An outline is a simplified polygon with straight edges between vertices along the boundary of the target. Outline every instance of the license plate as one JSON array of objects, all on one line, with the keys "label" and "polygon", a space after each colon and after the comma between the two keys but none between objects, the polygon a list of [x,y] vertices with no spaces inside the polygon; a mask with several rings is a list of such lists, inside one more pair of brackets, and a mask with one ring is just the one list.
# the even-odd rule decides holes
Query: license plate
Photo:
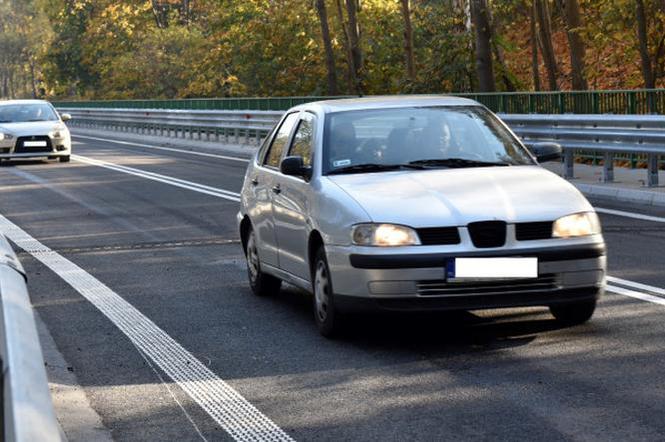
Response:
[{"label": "license plate", "polygon": [[538,261],[536,257],[527,257],[505,258],[499,257],[481,258],[458,258],[452,259],[447,262],[446,270],[447,280],[451,281],[478,280],[514,279],[537,278],[538,274]]},{"label": "license plate", "polygon": [[23,145],[25,146],[23,147],[46,147],[47,145],[46,141],[24,141]]}]

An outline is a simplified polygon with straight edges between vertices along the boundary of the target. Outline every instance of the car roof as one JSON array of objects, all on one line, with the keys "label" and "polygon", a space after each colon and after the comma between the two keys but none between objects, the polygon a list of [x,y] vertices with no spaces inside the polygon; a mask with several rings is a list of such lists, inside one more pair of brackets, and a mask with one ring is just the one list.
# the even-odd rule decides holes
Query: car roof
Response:
[{"label": "car roof", "polygon": [[298,106],[298,108],[317,107],[326,113],[330,113],[357,110],[364,110],[384,108],[416,107],[447,106],[482,106],[477,102],[468,98],[440,95],[398,95],[394,96],[379,96],[339,99],[313,102]]},{"label": "car roof", "polygon": [[22,100],[0,100],[0,106],[6,105],[27,104],[33,104],[48,103],[48,102],[44,100],[30,99],[26,99]]}]

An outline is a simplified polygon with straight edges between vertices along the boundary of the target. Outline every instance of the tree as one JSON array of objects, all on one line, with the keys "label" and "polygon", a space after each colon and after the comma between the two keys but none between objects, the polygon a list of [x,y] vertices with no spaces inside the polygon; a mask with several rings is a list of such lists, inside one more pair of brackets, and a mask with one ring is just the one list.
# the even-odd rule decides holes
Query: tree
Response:
[{"label": "tree", "polygon": [[580,30],[582,26],[580,11],[578,0],[557,0],[558,4],[563,16],[570,50],[572,84],[573,90],[587,90],[588,86],[585,74],[585,46],[580,34]]},{"label": "tree", "polygon": [[644,3],[643,0],[636,0],[636,18],[638,38],[639,50],[641,62],[642,72],[645,88],[651,89],[655,87],[655,78],[651,62],[651,58],[648,46],[648,39],[647,22]]},{"label": "tree", "polygon": [[552,34],[550,10],[548,0],[533,0],[535,3],[536,14],[539,31],[539,39],[547,73],[549,88],[551,90],[558,90],[557,76],[559,71],[552,42]]},{"label": "tree", "polygon": [[338,91],[335,59],[330,34],[326,5],[324,0],[316,0],[316,8],[321,27],[321,32],[325,53],[327,76],[327,86],[328,94],[333,95],[337,95]]},{"label": "tree", "polygon": [[487,0],[471,0],[471,16],[475,33],[476,53],[476,70],[479,83],[479,90],[482,92],[494,92],[496,88],[493,69],[491,42],[492,39]]},{"label": "tree", "polygon": [[413,33],[411,21],[410,0],[400,0],[402,14],[404,22],[404,51],[406,71],[406,76],[411,84],[415,83],[416,77],[414,56],[413,45]]},{"label": "tree", "polygon": [[534,1],[530,10],[530,23],[531,57],[531,67],[533,79],[534,91],[541,91],[540,76],[539,71],[538,40],[536,16],[536,2]]}]

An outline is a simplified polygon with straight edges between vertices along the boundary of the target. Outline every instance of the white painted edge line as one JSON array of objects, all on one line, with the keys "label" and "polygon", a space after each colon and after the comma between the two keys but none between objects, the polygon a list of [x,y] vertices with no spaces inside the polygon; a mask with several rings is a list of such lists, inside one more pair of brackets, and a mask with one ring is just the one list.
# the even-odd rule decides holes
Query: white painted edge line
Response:
[{"label": "white painted edge line", "polygon": [[76,161],[97,166],[159,182],[213,196],[237,202],[241,201],[239,193],[200,184],[168,176],[146,171],[139,169],[119,165],[101,160],[91,158],[78,155],[72,155],[71,158]]},{"label": "white painted edge line", "polygon": [[655,296],[633,290],[615,286],[611,285],[607,285],[605,290],[619,294],[630,297],[653,303],[665,306],[665,299]]},{"label": "white painted edge line", "polygon": [[236,441],[290,441],[294,440],[272,421],[153,322],[123,298],[83,269],[41,243],[5,217],[0,214],[0,231],[16,244],[46,266],[71,286],[98,309],[139,349],[151,360],[188,395],[219,425]]},{"label": "white painted edge line", "polygon": [[595,207],[596,212],[611,215],[630,218],[656,222],[665,223],[665,217],[660,217],[642,214],[630,212],[623,211],[619,210]]},{"label": "white painted edge line", "polygon": [[74,134],[73,137],[114,143],[119,144],[153,149],[176,152],[200,156],[248,163],[250,160],[245,158],[222,155],[181,149],[150,145],[139,143],[95,137]]}]

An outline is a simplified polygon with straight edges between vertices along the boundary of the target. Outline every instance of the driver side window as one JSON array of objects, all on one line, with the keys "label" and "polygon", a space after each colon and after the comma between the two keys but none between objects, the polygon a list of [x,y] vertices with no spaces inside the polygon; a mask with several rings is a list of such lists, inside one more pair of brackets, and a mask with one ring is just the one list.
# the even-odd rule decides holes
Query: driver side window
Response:
[{"label": "driver side window", "polygon": [[264,161],[264,165],[268,167],[279,168],[281,158],[290,134],[298,118],[299,114],[300,113],[296,112],[290,114],[286,117],[274,138]]}]

